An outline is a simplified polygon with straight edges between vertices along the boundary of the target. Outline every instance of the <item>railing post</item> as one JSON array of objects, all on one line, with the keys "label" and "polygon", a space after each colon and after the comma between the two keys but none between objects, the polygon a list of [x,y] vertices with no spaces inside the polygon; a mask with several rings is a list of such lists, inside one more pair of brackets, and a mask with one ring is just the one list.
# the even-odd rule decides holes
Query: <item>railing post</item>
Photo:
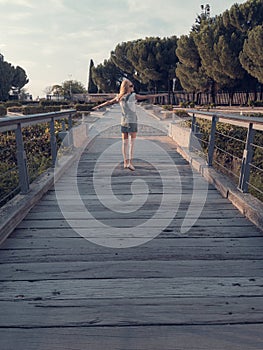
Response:
[{"label": "railing post", "polygon": [[17,152],[17,161],[19,176],[19,182],[21,194],[25,194],[28,193],[29,189],[29,179],[27,165],[26,152],[25,154],[23,139],[21,123],[18,123],[17,126],[15,133],[16,138]]},{"label": "railing post", "polygon": [[194,134],[195,131],[196,119],[195,114],[194,112],[192,116],[191,130]]},{"label": "railing post", "polygon": [[73,126],[72,114],[69,114],[68,121],[68,128],[69,133],[68,135],[69,139],[69,143],[72,147],[73,145],[73,137],[72,130],[70,130],[74,127]]},{"label": "railing post", "polygon": [[250,164],[252,160],[253,154],[253,149],[252,145],[255,133],[255,129],[253,129],[253,123],[249,123],[245,148],[243,152],[243,155],[241,168],[239,182],[238,189],[245,193],[248,192],[248,186],[250,174]]},{"label": "railing post", "polygon": [[208,166],[212,166],[213,161],[213,157],[215,145],[215,141],[216,125],[218,119],[219,118],[215,115],[212,116],[212,121],[211,130],[209,138],[208,153]]},{"label": "railing post", "polygon": [[69,114],[68,121],[68,128],[69,130],[72,129],[73,125],[72,116],[73,115]]},{"label": "railing post", "polygon": [[51,153],[52,163],[52,167],[54,167],[56,166],[57,150],[57,145],[55,131],[55,122],[54,117],[51,117],[50,124],[50,135]]}]

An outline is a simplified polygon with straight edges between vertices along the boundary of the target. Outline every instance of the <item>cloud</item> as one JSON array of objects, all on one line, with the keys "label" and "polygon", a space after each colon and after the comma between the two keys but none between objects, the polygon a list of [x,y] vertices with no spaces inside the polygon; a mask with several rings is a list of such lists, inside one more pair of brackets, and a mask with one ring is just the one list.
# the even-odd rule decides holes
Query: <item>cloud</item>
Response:
[{"label": "cloud", "polygon": [[5,5],[5,4],[9,5],[22,6],[20,7],[34,8],[36,7],[36,3],[32,2],[34,1],[28,0],[12,0],[12,4],[11,5],[10,0],[0,0],[0,5]]},{"label": "cloud", "polygon": [[[185,1],[181,0],[109,0],[47,0],[43,1],[25,0],[0,0],[1,11],[0,16],[0,51],[8,62],[19,65],[25,69],[31,82],[27,86],[34,95],[41,95],[45,87],[68,79],[68,73],[72,74],[73,78],[85,83],[89,62],[91,57],[97,65],[110,57],[110,52],[119,43],[152,36],[167,37],[173,35],[179,36],[190,31],[196,17],[200,10],[200,4],[194,0]],[[235,0],[210,0],[212,15],[233,4]]]}]

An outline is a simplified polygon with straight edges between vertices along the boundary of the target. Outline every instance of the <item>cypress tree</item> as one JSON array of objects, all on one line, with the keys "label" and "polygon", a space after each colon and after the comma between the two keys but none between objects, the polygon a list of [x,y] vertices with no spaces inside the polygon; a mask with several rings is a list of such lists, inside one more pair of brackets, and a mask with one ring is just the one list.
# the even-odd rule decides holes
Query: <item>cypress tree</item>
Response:
[{"label": "cypress tree", "polygon": [[94,63],[92,59],[90,61],[89,70],[89,74],[88,89],[88,93],[97,93],[98,91],[98,89],[93,80],[92,75],[92,70],[94,66]]}]

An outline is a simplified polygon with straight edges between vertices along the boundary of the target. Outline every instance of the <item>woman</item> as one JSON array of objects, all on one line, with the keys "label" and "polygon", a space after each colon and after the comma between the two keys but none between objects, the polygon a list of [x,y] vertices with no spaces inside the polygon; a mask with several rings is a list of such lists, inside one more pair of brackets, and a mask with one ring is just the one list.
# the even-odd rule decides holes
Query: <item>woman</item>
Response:
[{"label": "woman", "polygon": [[[101,107],[118,103],[120,104],[122,111],[121,125],[122,139],[122,151],[124,162],[124,168],[127,168],[133,171],[135,170],[133,163],[134,144],[138,128],[137,126],[136,103],[137,100],[142,100],[152,98],[160,95],[139,95],[134,92],[134,86],[130,80],[124,79],[121,84],[119,93],[116,97],[111,100],[105,102],[93,108],[95,111]],[[130,143],[129,140],[129,135],[130,137]]]}]

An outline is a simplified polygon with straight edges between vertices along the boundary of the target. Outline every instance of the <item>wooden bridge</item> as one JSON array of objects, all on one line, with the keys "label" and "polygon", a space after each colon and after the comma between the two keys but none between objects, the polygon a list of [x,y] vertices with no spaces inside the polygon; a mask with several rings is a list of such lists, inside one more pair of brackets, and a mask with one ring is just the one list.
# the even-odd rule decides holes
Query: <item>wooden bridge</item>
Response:
[{"label": "wooden bridge", "polygon": [[[166,350],[263,350],[263,240],[262,231],[249,221],[225,198],[211,185],[206,183],[176,151],[176,144],[158,126],[154,126],[145,112],[140,110],[139,118],[142,124],[136,146],[135,173],[123,168],[119,148],[119,161],[116,157],[120,137],[118,125],[100,132],[83,152],[75,166],[71,166],[50,191],[37,203],[9,237],[0,247],[0,349],[8,350]],[[113,107],[98,123],[114,120],[118,123],[119,113],[118,107]],[[76,194],[73,183],[75,175],[81,202]],[[130,203],[135,196],[139,200],[140,208],[133,210],[138,203]],[[147,153],[147,146],[154,148],[154,153]],[[187,216],[189,225],[182,230]],[[159,211],[159,216],[155,218],[155,211]],[[110,173],[111,183],[107,183]]]}]

